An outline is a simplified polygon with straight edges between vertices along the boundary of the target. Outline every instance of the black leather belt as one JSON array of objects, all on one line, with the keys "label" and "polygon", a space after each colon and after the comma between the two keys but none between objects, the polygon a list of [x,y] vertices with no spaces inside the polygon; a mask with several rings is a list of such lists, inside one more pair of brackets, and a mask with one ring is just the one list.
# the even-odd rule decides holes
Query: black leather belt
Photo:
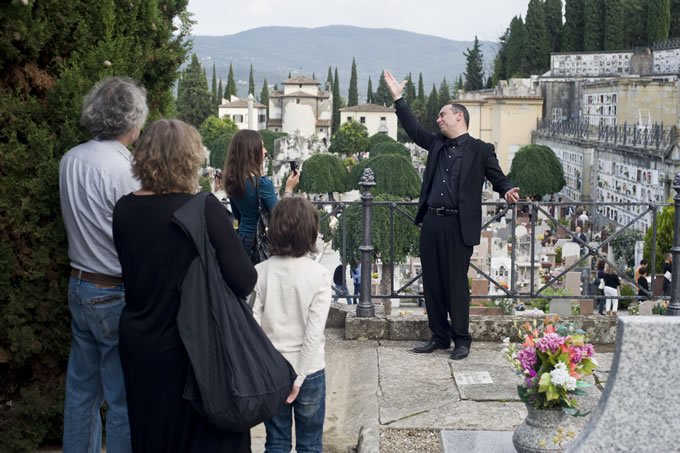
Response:
[{"label": "black leather belt", "polygon": [[451,209],[442,207],[438,208],[429,207],[429,212],[438,216],[447,216],[458,215],[460,210],[456,209]]},{"label": "black leather belt", "polygon": [[92,273],[73,268],[72,267],[71,275],[74,277],[84,281],[97,284],[115,286],[119,286],[123,284],[123,281],[121,277],[110,276],[102,274]]}]

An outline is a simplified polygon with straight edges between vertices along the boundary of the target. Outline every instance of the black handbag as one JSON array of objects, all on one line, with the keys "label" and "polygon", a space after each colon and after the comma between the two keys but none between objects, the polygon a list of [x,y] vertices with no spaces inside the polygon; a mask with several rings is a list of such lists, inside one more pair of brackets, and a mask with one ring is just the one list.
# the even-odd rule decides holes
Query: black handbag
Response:
[{"label": "black handbag", "polygon": [[259,214],[255,229],[253,245],[249,253],[249,257],[254,265],[266,260],[271,256],[271,240],[268,231],[270,212],[263,208],[259,192],[259,179],[257,177],[255,187]]},{"label": "black handbag", "polygon": [[297,374],[281,353],[277,351],[255,320],[247,303],[235,295],[223,279],[212,243],[209,239],[205,222],[204,206],[209,193],[201,192],[174,213],[173,220],[195,244],[199,254],[190,264],[180,284],[181,302],[177,318],[177,326],[191,364],[188,373],[183,395],[206,420],[220,430],[242,432],[276,415],[285,404],[286,399],[292,389]]}]

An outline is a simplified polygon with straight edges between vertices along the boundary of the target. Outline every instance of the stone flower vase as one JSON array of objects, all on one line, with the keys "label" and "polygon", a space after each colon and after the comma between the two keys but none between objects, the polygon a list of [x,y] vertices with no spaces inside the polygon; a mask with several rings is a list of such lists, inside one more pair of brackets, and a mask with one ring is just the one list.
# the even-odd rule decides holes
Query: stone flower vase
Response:
[{"label": "stone flower vase", "polygon": [[524,421],[515,431],[512,438],[514,447],[518,453],[533,453],[562,452],[563,448],[553,442],[553,440],[558,433],[557,429],[560,425],[566,428],[569,423],[568,416],[560,407],[548,409],[536,409],[533,404],[526,404],[528,414]]}]

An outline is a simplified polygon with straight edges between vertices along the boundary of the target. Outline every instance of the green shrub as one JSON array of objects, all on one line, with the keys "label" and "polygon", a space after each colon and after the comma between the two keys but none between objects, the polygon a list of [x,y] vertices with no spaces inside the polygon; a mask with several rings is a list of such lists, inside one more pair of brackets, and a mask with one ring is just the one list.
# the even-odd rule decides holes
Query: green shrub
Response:
[{"label": "green shrub", "polygon": [[[186,14],[187,0],[168,2],[133,2],[122,4],[109,0],[98,2],[45,0],[40,2],[4,2],[0,4],[0,159],[0,334],[0,348],[7,354],[9,363],[0,365],[0,451],[34,451],[43,442],[57,443],[61,441],[64,379],[71,334],[67,295],[69,268],[66,238],[61,217],[58,190],[58,161],[68,149],[90,138],[79,122],[82,99],[97,81],[106,76],[122,75],[131,77],[146,86],[151,120],[172,115],[174,110],[172,91],[178,68],[186,56],[186,38],[189,31],[189,18]],[[175,18],[181,28],[177,31],[173,23]]]},{"label": "green shrub", "polygon": [[[631,286],[626,284],[622,284],[620,291],[620,296],[633,296],[637,294],[636,290]],[[636,302],[636,299],[619,299],[619,308],[624,309],[628,308],[631,303]]]},{"label": "green shrub", "polygon": [[385,142],[377,144],[370,149],[369,153],[369,157],[376,157],[380,155],[391,154],[395,154],[404,156],[410,160],[411,156],[409,149],[403,145],[399,143],[393,142]]},{"label": "green shrub", "polygon": [[396,141],[387,135],[381,133],[377,133],[369,137],[369,151],[376,145],[382,143],[396,143]]}]

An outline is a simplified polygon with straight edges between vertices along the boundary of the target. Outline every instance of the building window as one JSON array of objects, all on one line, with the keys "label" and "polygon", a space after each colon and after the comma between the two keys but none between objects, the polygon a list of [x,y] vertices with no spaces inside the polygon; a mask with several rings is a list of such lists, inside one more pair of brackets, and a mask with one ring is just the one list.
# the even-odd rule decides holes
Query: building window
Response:
[{"label": "building window", "polygon": [[296,104],[300,104],[300,99],[296,99]]},{"label": "building window", "polygon": [[552,111],[552,120],[553,122],[557,122],[561,121],[562,117],[562,109],[560,108],[553,108]]},{"label": "building window", "polygon": [[277,132],[278,132],[278,128],[274,128],[274,131]]},{"label": "building window", "polygon": [[299,84],[299,88],[302,88],[302,84]]},{"label": "building window", "polygon": [[320,128],[319,130],[320,132],[324,132],[324,128]]},{"label": "building window", "polygon": [[380,117],[381,122],[382,121],[386,121],[386,117]]},{"label": "building window", "polygon": [[347,121],[351,121],[352,119],[349,115],[347,118]]},{"label": "building window", "polygon": [[266,120],[266,115],[262,114],[258,115],[258,122],[261,123],[265,122]]},{"label": "building window", "polygon": [[240,115],[236,114],[238,115],[233,115],[235,123],[243,123],[244,121],[244,116],[242,115]]},{"label": "building window", "polygon": [[361,124],[365,124],[366,120],[366,118],[362,116],[361,118],[360,116],[360,122]]}]

